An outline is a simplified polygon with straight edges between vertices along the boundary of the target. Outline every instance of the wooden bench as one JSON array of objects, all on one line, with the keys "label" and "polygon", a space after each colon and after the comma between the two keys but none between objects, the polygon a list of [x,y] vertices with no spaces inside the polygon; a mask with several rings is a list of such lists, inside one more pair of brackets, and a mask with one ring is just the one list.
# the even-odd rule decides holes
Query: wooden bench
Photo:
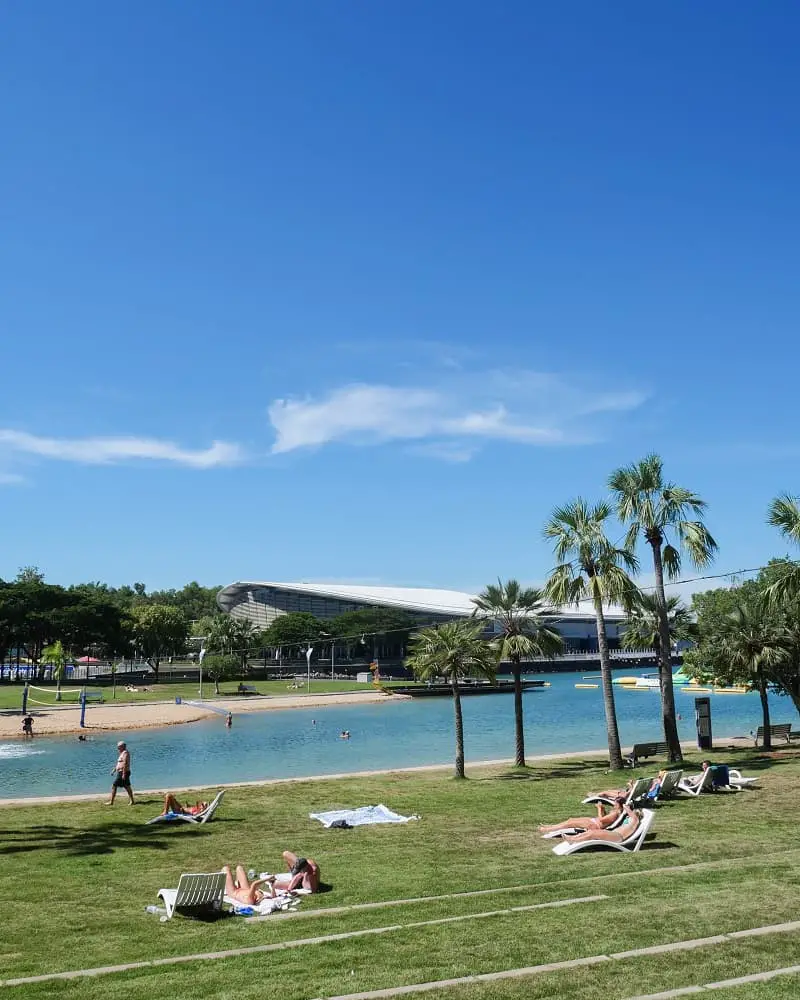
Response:
[{"label": "wooden bench", "polygon": [[663,754],[669,755],[669,746],[665,741],[634,744],[633,748],[630,754],[626,756],[626,761],[630,767],[635,767],[640,758],[646,758]]},{"label": "wooden bench", "polygon": [[237,694],[244,695],[258,695],[257,689],[254,685],[239,683],[237,690]]},{"label": "wooden bench", "polygon": [[[770,739],[779,738],[785,739],[788,745],[792,736],[791,727],[791,723],[772,725],[769,727],[770,733]],[[757,728],[755,739],[755,745],[763,744],[765,730],[763,726]]]}]

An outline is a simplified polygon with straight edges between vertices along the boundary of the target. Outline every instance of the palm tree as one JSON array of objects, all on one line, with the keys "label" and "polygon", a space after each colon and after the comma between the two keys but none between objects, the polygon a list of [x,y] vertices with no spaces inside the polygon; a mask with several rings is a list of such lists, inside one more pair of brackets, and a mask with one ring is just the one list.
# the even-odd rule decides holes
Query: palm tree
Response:
[{"label": "palm tree", "polygon": [[734,678],[741,679],[759,692],[762,709],[764,733],[763,749],[771,749],[768,695],[768,673],[771,668],[780,664],[790,655],[790,637],[769,613],[765,602],[757,602],[751,605],[741,603],[734,611],[727,615],[719,655],[720,661],[724,663]]},{"label": "palm tree", "polygon": [[59,640],[45,647],[42,653],[42,658],[44,662],[52,665],[53,669],[52,673],[56,681],[56,702],[62,701],[61,689],[61,685],[66,673],[66,666],[68,657],[61,641]]},{"label": "palm tree", "polygon": [[481,638],[483,624],[467,620],[459,620],[432,627],[422,628],[411,636],[407,664],[420,680],[432,680],[441,676],[451,684],[455,718],[456,753],[455,758],[455,778],[465,778],[463,722],[459,683],[464,677],[473,676],[494,679],[497,659],[496,650]]},{"label": "palm tree", "polygon": [[[680,577],[682,548],[695,567],[701,569],[712,561],[718,546],[701,519],[707,505],[699,496],[684,488],[664,480],[662,459],[651,453],[639,462],[616,470],[609,479],[609,486],[615,499],[618,518],[629,527],[624,546],[633,551],[640,534],[651,547],[655,578],[655,593],[658,603],[659,625],[659,671],[663,725],[671,761],[682,761],[675,709],[668,613],[664,584],[664,574],[672,581]],[[676,545],[669,537],[674,533]]]},{"label": "palm tree", "polygon": [[495,641],[499,661],[510,661],[514,682],[515,733],[516,737],[515,766],[525,767],[522,673],[521,662],[522,657],[541,656],[551,656],[562,650],[563,642],[561,635],[544,621],[545,606],[541,591],[534,588],[522,588],[517,580],[511,579],[504,584],[498,579],[497,585],[490,585],[472,601],[476,607],[474,615],[487,619],[499,626],[499,634]]},{"label": "palm tree", "polygon": [[554,605],[578,605],[581,600],[591,600],[595,612],[610,763],[611,769],[621,769],[623,765],[614,701],[609,650],[604,613],[604,603],[621,602],[628,608],[636,598],[637,590],[629,574],[638,571],[637,559],[629,549],[616,547],[606,536],[605,527],[611,513],[611,506],[604,501],[591,506],[580,497],[565,506],[556,508],[544,529],[545,537],[553,540],[557,564],[545,586],[545,596]]},{"label": "palm tree", "polygon": [[[767,522],[772,526],[777,527],[785,537],[800,546],[800,507],[796,498],[783,494],[775,498],[770,505]],[[772,604],[783,603],[794,598],[800,594],[800,564],[794,564],[781,578],[766,589],[767,596]]]},{"label": "palm tree", "polygon": [[[629,610],[623,627],[622,645],[628,649],[655,649],[659,656],[661,646],[659,604],[655,594],[640,592],[637,601]],[[666,599],[671,648],[677,641],[689,641],[695,638],[697,630],[692,613],[677,596],[671,596]]]}]

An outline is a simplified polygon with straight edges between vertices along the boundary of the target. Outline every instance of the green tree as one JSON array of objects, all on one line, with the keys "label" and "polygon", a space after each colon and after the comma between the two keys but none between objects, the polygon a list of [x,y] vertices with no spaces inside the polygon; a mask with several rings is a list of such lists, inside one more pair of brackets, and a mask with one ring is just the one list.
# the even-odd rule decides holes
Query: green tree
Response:
[{"label": "green tree", "polygon": [[521,659],[537,656],[553,656],[563,649],[563,640],[559,632],[546,623],[543,595],[539,589],[522,587],[517,580],[511,579],[504,584],[500,581],[485,588],[473,601],[476,607],[474,614],[496,626],[499,632],[495,640],[499,661],[510,661],[514,682],[515,748],[515,765],[525,767],[523,699]]},{"label": "green tree", "polygon": [[299,650],[309,644],[318,643],[327,623],[322,623],[313,614],[305,612],[296,612],[278,616],[262,635],[263,642],[269,647],[285,649],[289,655],[299,655]]},{"label": "green tree", "polygon": [[702,520],[707,504],[697,495],[664,479],[662,458],[652,453],[639,462],[616,470],[609,479],[609,486],[615,499],[618,518],[628,526],[625,548],[633,551],[640,536],[651,547],[659,618],[659,674],[664,732],[671,761],[678,762],[682,760],[674,697],[668,613],[664,581],[665,574],[671,580],[679,579],[683,550],[696,568],[703,569],[713,560],[717,545]]},{"label": "green tree", "polygon": [[156,604],[144,604],[132,608],[132,628],[133,640],[137,648],[154,671],[156,683],[158,683],[160,663],[164,657],[182,652],[185,647],[188,636],[188,624],[182,614],[177,608]]},{"label": "green tree", "polygon": [[62,682],[65,678],[68,657],[61,641],[57,640],[43,650],[42,657],[44,663],[52,665],[53,669],[53,676],[56,680],[56,701],[62,701],[61,688]]},{"label": "green tree", "polygon": [[552,540],[558,564],[552,572],[545,587],[545,597],[556,606],[577,605],[583,600],[591,601],[595,614],[610,765],[612,770],[621,769],[623,765],[612,683],[611,665],[603,604],[618,602],[629,608],[639,594],[629,574],[638,571],[638,564],[634,554],[629,549],[616,547],[606,536],[606,525],[611,515],[611,507],[604,501],[591,506],[580,497],[565,506],[556,508],[544,529],[545,537]]},{"label": "green tree", "polygon": [[[796,545],[800,545],[800,508],[796,498],[783,494],[775,498],[770,505],[768,516],[768,524],[778,528],[783,536]],[[767,596],[772,604],[791,603],[800,595],[800,564],[786,560],[786,570],[768,587]]]},{"label": "green tree", "polygon": [[236,656],[228,655],[213,654],[206,655],[203,661],[203,669],[206,674],[214,683],[215,694],[220,695],[219,685],[222,680],[226,680],[235,677],[239,669],[239,661]]},{"label": "green tree", "polygon": [[455,758],[455,777],[463,779],[465,775],[464,734],[459,682],[469,676],[494,679],[497,660],[496,650],[481,638],[483,627],[481,623],[468,620],[459,620],[428,628],[422,628],[411,637],[410,650],[407,665],[419,679],[427,681],[443,678],[451,685],[454,710],[456,751]]},{"label": "green tree", "polygon": [[[628,649],[654,649],[660,658],[661,642],[660,602],[655,594],[640,592],[635,603],[629,608],[623,625],[622,646]],[[681,601],[679,597],[673,595],[667,598],[667,611],[669,628],[670,648],[679,641],[693,641],[697,634],[697,630],[692,613]]]},{"label": "green tree", "polygon": [[790,638],[774,615],[770,614],[765,600],[759,599],[748,603],[742,603],[726,617],[717,655],[726,666],[731,680],[741,682],[758,691],[761,700],[764,734],[763,748],[771,749],[768,691],[769,676],[773,668],[783,662],[790,654]]},{"label": "green tree", "polygon": [[407,645],[410,634],[419,623],[415,615],[401,609],[377,607],[345,612],[329,621],[324,626],[328,635],[334,637],[337,644],[346,645],[350,657],[355,650],[367,657],[374,658],[380,655],[389,656],[402,656]]},{"label": "green tree", "polygon": [[720,588],[693,594],[692,605],[697,621],[698,639],[694,647],[686,652],[684,657],[687,668],[701,679],[723,685],[733,683],[750,683],[748,677],[733,672],[729,657],[724,651],[726,636],[731,632],[731,621],[735,621],[737,609],[746,608],[751,627],[760,621],[761,637],[767,645],[774,645],[777,638],[784,651],[784,656],[768,656],[763,659],[763,670],[766,678],[778,694],[789,697],[800,713],[800,599],[784,600],[776,604],[770,597],[771,588],[793,569],[794,564],[785,558],[771,561],[759,574],[756,580],[748,580],[734,587]]}]

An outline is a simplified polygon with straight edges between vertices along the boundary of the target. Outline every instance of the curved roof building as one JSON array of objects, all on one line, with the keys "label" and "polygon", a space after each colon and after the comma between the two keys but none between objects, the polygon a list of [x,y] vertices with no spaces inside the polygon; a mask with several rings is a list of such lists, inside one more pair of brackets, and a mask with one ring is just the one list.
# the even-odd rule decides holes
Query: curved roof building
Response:
[{"label": "curved roof building", "polygon": [[[238,581],[223,588],[216,597],[221,610],[237,617],[248,618],[261,628],[267,628],[279,615],[296,612],[308,612],[320,619],[331,619],[345,612],[379,607],[400,609],[418,615],[421,621],[431,622],[470,616],[474,609],[471,594],[453,590],[315,583],[289,583],[270,581]],[[588,638],[595,635],[595,617],[590,607],[580,608],[554,609],[555,624],[565,637]],[[609,637],[614,637],[623,614],[614,608],[607,613]]]}]

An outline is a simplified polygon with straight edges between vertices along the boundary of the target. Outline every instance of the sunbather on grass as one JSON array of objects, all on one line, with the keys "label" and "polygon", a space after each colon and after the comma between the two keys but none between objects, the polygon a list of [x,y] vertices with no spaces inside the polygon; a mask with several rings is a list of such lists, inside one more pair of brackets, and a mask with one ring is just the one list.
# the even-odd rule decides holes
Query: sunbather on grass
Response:
[{"label": "sunbather on grass", "polygon": [[[619,797],[627,798],[637,779],[631,778],[627,783],[625,787],[621,789],[614,789],[591,793],[592,798],[596,796],[611,799],[615,799]],[[668,771],[662,770],[656,776],[651,783],[647,793],[648,797],[655,797],[660,788]]]},{"label": "sunbather on grass", "polygon": [[622,808],[626,816],[622,824],[614,830],[600,829],[588,829],[582,833],[574,835],[566,835],[562,838],[569,843],[576,843],[595,841],[614,843],[621,843],[631,837],[637,830],[641,821],[640,814],[627,805]]},{"label": "sunbather on grass", "polygon": [[283,859],[290,871],[274,877],[273,887],[277,890],[292,891],[302,888],[314,893],[319,891],[319,868],[314,859],[299,857],[290,851],[284,851]]},{"label": "sunbather on grass", "polygon": [[538,828],[540,833],[547,833],[567,829],[590,830],[604,830],[618,820],[622,814],[625,801],[625,796],[617,795],[613,804],[606,813],[604,803],[596,803],[597,817],[574,817],[557,824],[549,825],[542,825]]},{"label": "sunbather on grass", "polygon": [[166,815],[171,813],[181,815],[197,815],[205,811],[208,807],[208,802],[198,801],[195,805],[189,806],[182,805],[172,793],[165,794],[164,807],[162,815]]},{"label": "sunbather on grass", "polygon": [[[247,873],[242,865],[236,866],[236,877],[234,877],[229,866],[225,864],[222,869],[226,876],[225,894],[246,906],[257,906],[263,899],[274,895],[271,885],[274,875],[268,878],[249,880]],[[266,889],[261,887],[266,885]]]}]

